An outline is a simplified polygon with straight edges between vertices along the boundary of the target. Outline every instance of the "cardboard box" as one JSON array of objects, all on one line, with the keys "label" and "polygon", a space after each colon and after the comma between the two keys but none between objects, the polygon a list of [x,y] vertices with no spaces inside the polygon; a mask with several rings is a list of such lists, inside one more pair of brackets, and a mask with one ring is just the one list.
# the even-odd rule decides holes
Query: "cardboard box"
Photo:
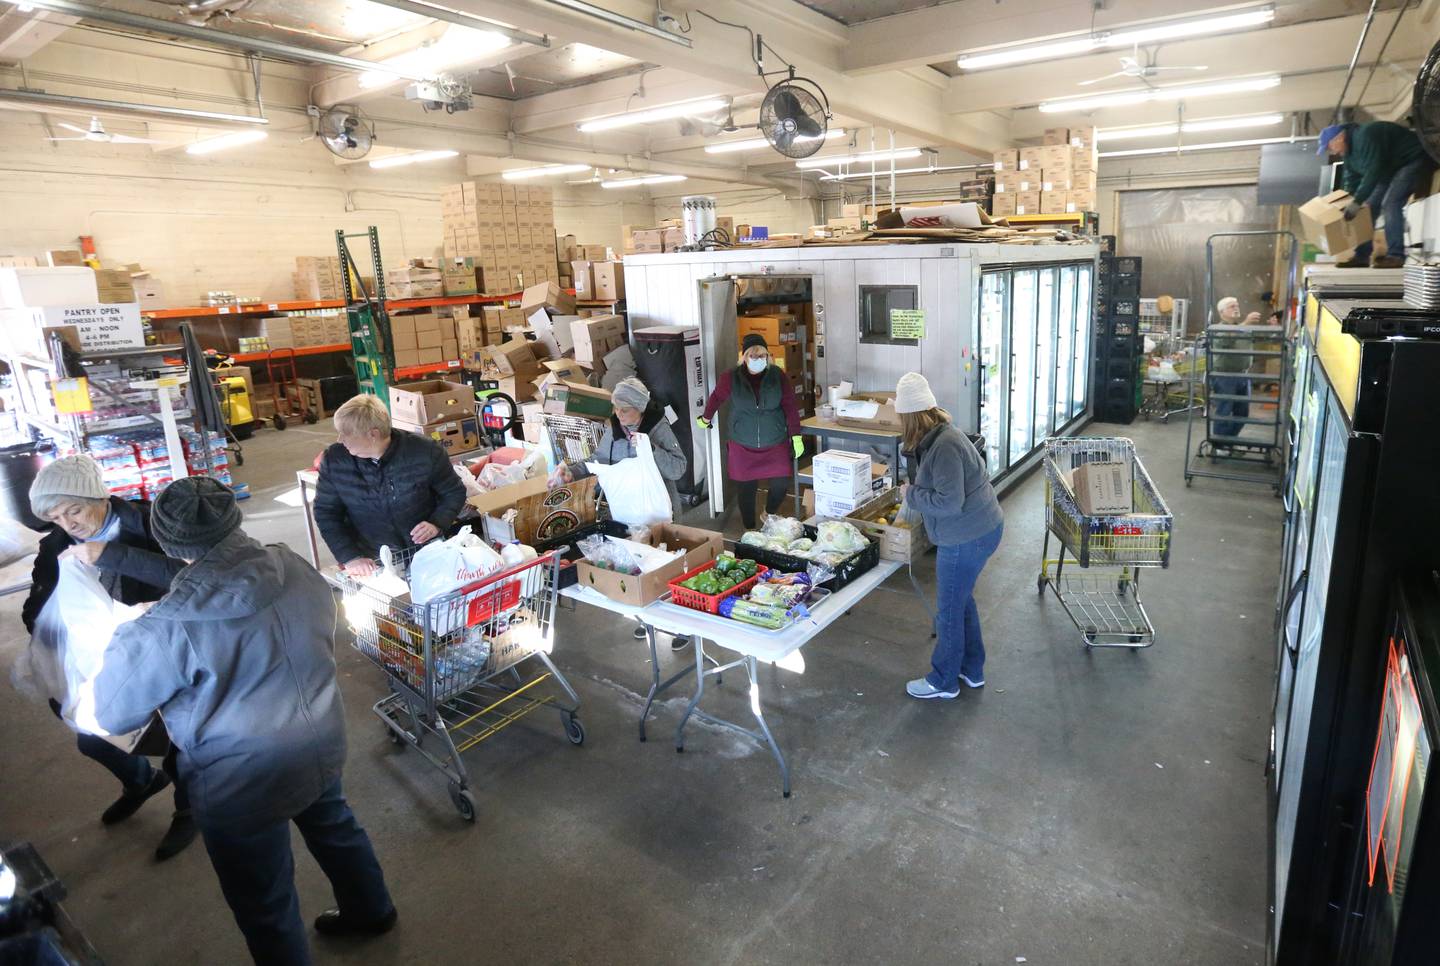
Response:
[{"label": "cardboard box", "polygon": [[1069,129],[1069,142],[1073,147],[1092,148],[1096,147],[1096,129],[1093,125],[1083,127],[1073,127]]},{"label": "cardboard box", "polygon": [[1016,214],[1032,214],[1041,212],[1041,192],[1037,190],[1016,192]]},{"label": "cardboard box", "polygon": [[872,393],[852,393],[849,398],[840,400],[836,412],[835,422],[839,425],[883,431],[899,432],[901,428],[900,418],[895,408],[894,392],[876,392]]},{"label": "cardboard box", "polygon": [[579,416],[599,421],[607,420],[613,412],[611,394],[608,390],[585,385],[583,372],[577,382],[549,382],[542,400],[543,411],[555,415]]},{"label": "cardboard box", "polygon": [[99,302],[95,272],[88,267],[54,267],[0,267],[0,308],[31,308],[91,305]]},{"label": "cardboard box", "polygon": [[12,347],[19,351],[44,353],[43,329],[73,325],[84,351],[95,351],[145,347],[144,332],[138,305],[131,303],[96,303],[85,305],[28,307],[0,309],[0,338],[11,343]]},{"label": "cardboard box", "polygon": [[1346,191],[1335,191],[1312,199],[1298,208],[1306,239],[1325,252],[1338,257],[1350,252],[1361,243],[1373,237],[1374,230],[1369,207],[1363,204],[1357,216],[1348,222],[1344,219],[1343,210],[1352,198]]},{"label": "cardboard box", "polygon": [[458,359],[460,357],[459,342],[457,339],[443,339],[441,346],[442,361],[449,361]]},{"label": "cardboard box", "polygon": [[993,164],[995,172],[1015,172],[1019,170],[1019,150],[1012,149],[993,153]]},{"label": "cardboard box", "polygon": [[619,300],[625,298],[624,276],[622,263],[617,261],[603,261],[592,263],[593,294],[590,298],[604,301]]},{"label": "cardboard box", "polygon": [[633,230],[632,237],[632,246],[631,251],[636,254],[660,253],[664,252],[664,231],[660,229]]},{"label": "cardboard box", "polygon": [[997,192],[991,200],[990,214],[994,217],[1002,217],[1017,214],[1017,200],[1018,196],[1015,192],[1001,194]]},{"label": "cardboard box", "polygon": [[416,333],[416,348],[421,350],[430,349],[439,349],[443,343],[442,335],[438,329],[427,329]]},{"label": "cardboard box", "polygon": [[609,257],[609,250],[608,246],[602,245],[586,245],[582,247],[582,258],[587,261],[593,262],[606,261]]},{"label": "cardboard box", "polygon": [[896,521],[901,505],[900,490],[892,486],[845,517],[866,535],[878,540],[881,559],[903,562],[909,562],[923,555],[932,545],[918,515],[909,525]]},{"label": "cardboard box", "polygon": [[412,352],[418,349],[418,335],[414,323],[413,317],[399,316],[392,316],[390,320],[390,324],[392,344],[391,348],[397,352],[403,351]]},{"label": "cardboard box", "polygon": [[869,502],[872,498],[869,492],[859,496],[846,498],[814,493],[813,491],[807,491],[806,509],[817,518],[842,519],[847,517]]},{"label": "cardboard box", "polygon": [[481,372],[489,378],[500,378],[520,376],[531,378],[539,372],[541,367],[529,341],[512,339],[499,345],[486,346],[480,350]]},{"label": "cardboard box", "polygon": [[557,314],[573,315],[575,311],[575,297],[567,293],[553,282],[547,281],[526,288],[522,294],[520,307],[524,316],[528,317],[538,308],[544,308]]},{"label": "cardboard box", "polygon": [[1056,191],[1050,190],[1040,192],[1040,212],[1046,214],[1062,214],[1067,212],[1067,191]]},{"label": "cardboard box", "polygon": [[126,303],[135,301],[135,293],[129,270],[100,269],[95,271],[98,297],[101,303]]},{"label": "cardboard box", "polygon": [[[596,519],[597,480],[592,476],[549,490],[545,476],[541,475],[521,482],[469,497],[467,503],[484,516],[484,532],[487,539],[501,543],[517,540],[529,544],[561,536]],[[517,512],[509,521],[501,519],[511,508]]]},{"label": "cardboard box", "polygon": [[[536,381],[536,390],[538,395],[543,396],[548,386],[571,382],[583,385],[587,383],[587,376],[582,366],[572,358],[567,359],[547,360],[541,363],[541,376]],[[542,408],[537,407],[537,412],[543,412]]]},{"label": "cardboard box", "polygon": [[1098,148],[1093,145],[1086,147],[1068,147],[1068,163],[1072,171],[1098,171]]},{"label": "cardboard box", "polygon": [[626,323],[624,317],[619,315],[605,315],[577,319],[570,323],[576,361],[592,365],[626,341]]},{"label": "cardboard box", "polygon": [[596,567],[583,559],[576,562],[578,583],[594,588],[610,599],[637,606],[648,604],[668,592],[668,583],[684,574],[713,560],[723,552],[723,536],[717,532],[671,524],[661,524],[650,528],[648,539],[642,542],[672,550],[684,550],[683,556],[653,571],[638,575],[627,575]]},{"label": "cardboard box", "polygon": [[1068,481],[1080,510],[1087,515],[1117,515],[1130,513],[1133,508],[1133,464],[1129,461],[1085,463],[1068,473]]},{"label": "cardboard box", "polygon": [[813,485],[817,495],[856,500],[869,495],[871,487],[871,457],[867,454],[831,449],[816,455],[811,467]]},{"label": "cardboard box", "polygon": [[[390,408],[393,420],[419,425],[450,419],[473,416],[476,410],[476,398],[474,390],[467,385],[442,379],[436,379],[419,382],[404,383],[390,387]],[[425,363],[423,353],[420,365]]]},{"label": "cardboard box", "polygon": [[392,422],[394,428],[432,439],[436,442],[451,456],[477,449],[480,444],[480,435],[478,418],[470,417],[465,419],[449,420],[441,420],[426,424],[416,424],[397,419]]},{"label": "cardboard box", "polygon": [[47,265],[51,267],[74,266],[86,266],[82,254],[79,250],[64,249],[47,251],[46,256]]},{"label": "cardboard box", "polygon": [[767,345],[774,349],[784,344],[799,342],[799,327],[797,318],[793,315],[744,315],[736,317],[737,349],[747,335],[758,334],[765,338]]},{"label": "cardboard box", "polygon": [[1070,142],[1070,132],[1068,128],[1051,128],[1044,130],[1042,141],[1043,146],[1060,145],[1068,145]]},{"label": "cardboard box", "polygon": [[1066,211],[1070,213],[1079,213],[1095,211],[1096,203],[1096,192],[1092,190],[1071,190],[1066,195]]},{"label": "cardboard box", "polygon": [[[797,381],[804,369],[804,358],[801,346],[797,343],[787,343],[780,346],[771,347],[772,362],[790,377],[793,383]],[[797,390],[801,387],[796,382]]]},{"label": "cardboard box", "polygon": [[446,360],[443,359],[440,347],[433,347],[431,348],[424,348],[416,350],[419,365],[438,365]]},{"label": "cardboard box", "polygon": [[1097,172],[1093,170],[1072,170],[1069,177],[1069,190],[1087,190],[1092,192],[1097,190]]},{"label": "cardboard box", "polygon": [[571,271],[571,276],[576,298],[583,300],[594,299],[593,292],[594,284],[590,261],[577,260],[567,262]]},{"label": "cardboard box", "polygon": [[396,348],[393,353],[396,368],[405,368],[421,365],[419,350],[413,348],[407,349],[400,349]]},{"label": "cardboard box", "polygon": [[1019,150],[1019,164],[1017,170],[1031,170],[1044,167],[1043,161],[1044,157],[1044,149],[1040,147],[1026,147]]},{"label": "cardboard box", "polygon": [[997,174],[995,178],[995,193],[1015,193],[1032,190],[1031,186],[1037,176],[1031,172],[1008,171]]}]

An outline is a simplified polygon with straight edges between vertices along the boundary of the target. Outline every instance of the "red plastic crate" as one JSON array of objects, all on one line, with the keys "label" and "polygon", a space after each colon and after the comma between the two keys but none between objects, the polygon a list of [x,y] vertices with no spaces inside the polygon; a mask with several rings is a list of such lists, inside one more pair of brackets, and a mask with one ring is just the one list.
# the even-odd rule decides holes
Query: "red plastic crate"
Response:
[{"label": "red plastic crate", "polygon": [[712,560],[668,582],[672,601],[679,605],[714,615],[718,614],[720,603],[728,597],[746,592],[763,576],[768,572],[769,568],[760,564],[755,575],[719,595],[709,595],[681,586],[682,582],[714,567],[716,562]]}]

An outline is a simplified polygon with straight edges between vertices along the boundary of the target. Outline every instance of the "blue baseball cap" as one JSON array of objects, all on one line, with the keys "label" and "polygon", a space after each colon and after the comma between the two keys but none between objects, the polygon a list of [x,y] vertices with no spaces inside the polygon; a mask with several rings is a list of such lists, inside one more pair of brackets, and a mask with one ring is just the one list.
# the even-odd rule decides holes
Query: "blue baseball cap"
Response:
[{"label": "blue baseball cap", "polygon": [[1319,142],[1317,155],[1323,157],[1328,154],[1328,145],[1333,138],[1343,132],[1346,126],[1343,124],[1332,124],[1324,128],[1319,135]]}]

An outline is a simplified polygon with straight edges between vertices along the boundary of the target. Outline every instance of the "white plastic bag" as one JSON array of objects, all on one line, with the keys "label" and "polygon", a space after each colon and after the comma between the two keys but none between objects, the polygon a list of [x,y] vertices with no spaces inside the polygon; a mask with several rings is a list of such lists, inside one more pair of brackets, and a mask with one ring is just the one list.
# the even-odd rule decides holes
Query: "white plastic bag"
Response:
[{"label": "white plastic bag", "polygon": [[135,745],[144,729],[128,735],[110,736],[94,720],[94,682],[102,669],[105,652],[117,627],[144,614],[147,605],[128,606],[113,600],[98,580],[98,570],[74,558],[60,559],[57,585],[36,619],[30,645],[13,671],[12,678],[21,691],[60,704],[62,717],[74,729],[109,738],[122,749]]},{"label": "white plastic bag", "polygon": [[349,592],[344,595],[343,609],[348,623],[356,632],[373,626],[373,616],[377,611],[386,610],[388,599],[401,596],[409,592],[409,586],[395,565],[392,548],[383,545],[380,549],[382,569],[379,573],[364,576],[356,575],[346,575],[349,581],[366,588],[368,592]]},{"label": "white plastic bag", "polygon": [[480,581],[503,566],[502,557],[466,526],[455,536],[447,540],[430,542],[417,551],[410,563],[410,598],[416,603],[425,603],[433,599]]},{"label": "white plastic bag", "polygon": [[648,434],[640,433],[635,438],[636,456],[613,464],[587,463],[587,469],[596,476],[605,496],[613,519],[629,526],[636,527],[672,521],[672,508],[667,490],[654,459],[652,447]]}]

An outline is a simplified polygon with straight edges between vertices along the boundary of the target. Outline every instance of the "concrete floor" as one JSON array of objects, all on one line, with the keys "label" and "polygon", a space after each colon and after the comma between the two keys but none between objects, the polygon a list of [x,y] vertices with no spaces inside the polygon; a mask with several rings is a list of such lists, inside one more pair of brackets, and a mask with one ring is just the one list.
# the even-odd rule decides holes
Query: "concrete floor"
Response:
[{"label": "concrete floor", "polygon": [[[402,917],[390,936],[358,945],[316,940],[316,962],[767,963],[1194,964],[1262,963],[1265,926],[1265,758],[1271,690],[1271,625],[1282,507],[1266,488],[1202,480],[1189,490],[1180,482],[1184,424],[1094,428],[1130,435],[1177,516],[1172,567],[1145,573],[1145,600],[1161,636],[1152,650],[1086,652],[1056,600],[1035,594],[1043,527],[1043,483],[1037,474],[1005,500],[1006,534],[978,589],[988,648],[987,688],[950,702],[914,702],[902,685],[926,670],[930,644],[924,613],[899,574],[807,648],[805,674],[764,669],[769,719],[794,768],[794,798],[782,800],[772,758],[742,737],[693,724],[683,757],[668,740],[689,686],[658,708],[650,743],[638,744],[634,727],[648,676],[646,649],[618,622],[591,608],[561,613],[556,658],[581,695],[589,739],[581,749],[565,742],[556,715],[538,714],[467,754],[481,813],[472,827],[456,817],[441,776],[417,754],[390,745],[369,707],[385,691],[381,673],[348,647],[337,654],[349,721],[348,797],[374,840]],[[0,837],[32,840],[70,889],[69,909],[110,964],[244,963],[244,949],[200,846],[161,866],[150,855],[168,820],[168,802],[153,802],[125,825],[103,829],[97,818],[117,790],[100,768],[82,759],[47,710],[13,695],[0,705]],[[300,513],[273,500],[330,437],[324,425],[263,433],[246,445],[247,529],[304,551]],[[297,877],[307,918],[331,904],[325,881],[297,838]],[[23,646],[17,596],[0,601],[0,668]],[[706,705],[741,721],[748,704],[738,679],[728,678]],[[919,566],[926,586],[933,584],[933,556]]]}]

